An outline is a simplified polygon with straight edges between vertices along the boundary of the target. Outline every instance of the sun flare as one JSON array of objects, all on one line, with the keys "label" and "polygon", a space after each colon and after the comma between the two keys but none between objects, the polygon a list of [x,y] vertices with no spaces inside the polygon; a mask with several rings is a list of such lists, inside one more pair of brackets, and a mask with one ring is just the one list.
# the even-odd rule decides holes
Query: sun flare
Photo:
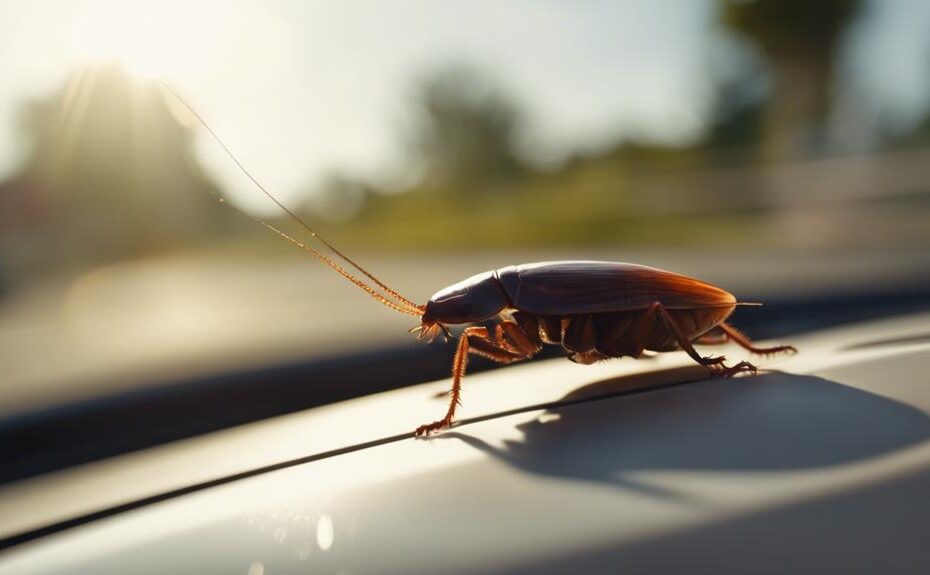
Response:
[{"label": "sun flare", "polygon": [[149,78],[164,78],[175,77],[191,70],[198,52],[210,43],[218,28],[209,26],[217,15],[222,15],[222,4],[169,0],[153,3],[113,0],[90,0],[79,13],[75,28],[76,51],[84,64],[97,64],[105,62],[118,62],[138,76]]}]

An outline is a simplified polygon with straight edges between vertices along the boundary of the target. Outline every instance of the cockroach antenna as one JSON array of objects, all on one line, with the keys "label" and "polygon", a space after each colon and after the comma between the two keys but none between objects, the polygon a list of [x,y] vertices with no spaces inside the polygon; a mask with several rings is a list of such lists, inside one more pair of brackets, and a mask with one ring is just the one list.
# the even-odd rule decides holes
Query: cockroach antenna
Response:
[{"label": "cockroach antenna", "polygon": [[311,246],[298,240],[272,224],[234,205],[214,190],[210,189],[220,202],[277,234],[288,241],[316,257],[331,269],[338,273],[366,292],[372,297],[384,305],[399,312],[419,317],[423,314],[425,308],[402,296],[328,242],[300,217],[282,203],[261,184],[243,165],[219,136],[200,114],[181,96],[163,80],[159,84],[178,101],[207,131],[246,177],[265,195],[334,255],[376,284],[385,293],[383,294],[345,269],[332,259]]}]

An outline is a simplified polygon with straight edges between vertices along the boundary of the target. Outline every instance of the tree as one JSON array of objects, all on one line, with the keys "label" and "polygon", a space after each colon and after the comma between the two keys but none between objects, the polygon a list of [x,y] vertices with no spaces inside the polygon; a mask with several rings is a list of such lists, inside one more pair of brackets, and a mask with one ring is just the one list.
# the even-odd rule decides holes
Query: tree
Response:
[{"label": "tree", "polygon": [[472,69],[455,67],[440,71],[429,78],[420,88],[417,99],[421,114],[415,129],[411,148],[416,162],[423,170],[424,182],[430,185],[451,187],[460,189],[497,183],[521,174],[524,170],[524,164],[516,150],[516,136],[521,123],[520,115],[512,101],[492,86],[490,82]]},{"label": "tree", "polygon": [[782,160],[794,156],[819,143],[832,101],[831,88],[835,79],[836,58],[843,35],[860,10],[861,0],[820,0],[812,2],[804,0],[721,0],[723,23],[745,37],[757,47],[770,67],[773,89],[764,113],[763,127],[764,139],[762,154],[766,160]]}]

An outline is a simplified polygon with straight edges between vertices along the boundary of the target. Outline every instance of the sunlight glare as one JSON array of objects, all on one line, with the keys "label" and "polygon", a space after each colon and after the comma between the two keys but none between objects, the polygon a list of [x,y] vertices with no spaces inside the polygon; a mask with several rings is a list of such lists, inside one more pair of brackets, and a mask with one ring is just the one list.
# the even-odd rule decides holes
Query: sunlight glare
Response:
[{"label": "sunlight glare", "polygon": [[172,78],[191,71],[205,47],[215,44],[215,36],[221,32],[221,27],[211,25],[216,15],[223,15],[223,5],[212,2],[186,2],[182,0],[165,0],[155,3],[149,3],[112,0],[88,0],[79,14],[75,27],[75,44],[81,60],[88,64],[119,62],[137,76],[149,78]]}]

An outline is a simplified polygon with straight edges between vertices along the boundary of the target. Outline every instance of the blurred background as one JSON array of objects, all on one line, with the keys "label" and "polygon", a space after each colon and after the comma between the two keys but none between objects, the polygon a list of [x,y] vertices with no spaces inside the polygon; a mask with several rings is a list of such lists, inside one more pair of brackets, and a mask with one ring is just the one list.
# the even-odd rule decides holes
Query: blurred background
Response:
[{"label": "blurred background", "polygon": [[[139,389],[224,378],[257,369],[268,399],[279,385],[299,389],[268,411],[312,405],[321,377],[365,391],[445,375],[451,350],[411,351],[411,319],[381,307],[310,257],[216,201],[215,194],[298,235],[302,232],[253,186],[160,84],[163,80],[193,105],[260,181],[328,238],[409,298],[423,302],[436,290],[480,271],[528,261],[569,258],[632,261],[701,277],[746,298],[767,301],[769,311],[741,311],[735,322],[758,336],[784,335],[860,315],[927,305],[930,250],[930,4],[919,0],[510,2],[96,1],[0,1],[0,417],[14,417]],[[267,369],[303,365],[288,378]]]}]

